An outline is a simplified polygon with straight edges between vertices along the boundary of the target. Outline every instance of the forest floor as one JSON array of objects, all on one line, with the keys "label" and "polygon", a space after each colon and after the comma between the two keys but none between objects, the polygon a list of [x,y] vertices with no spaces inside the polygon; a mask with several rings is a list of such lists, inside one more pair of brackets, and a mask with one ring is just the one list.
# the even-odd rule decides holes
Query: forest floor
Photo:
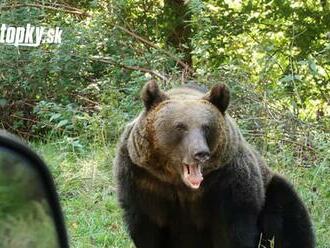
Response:
[{"label": "forest floor", "polygon": [[[71,247],[75,248],[102,247],[133,248],[124,227],[116,197],[116,192],[112,172],[112,163],[115,152],[115,146],[91,145],[83,151],[78,151],[66,144],[59,142],[50,142],[46,144],[34,144],[34,148],[40,153],[49,166],[54,177],[59,194],[70,238]],[[287,177],[293,183],[306,204],[311,214],[316,232],[318,248],[330,248],[330,191],[329,187],[330,173],[326,158],[317,166],[307,167],[297,166],[298,161],[284,150],[279,153],[269,153],[264,155],[272,169]]]}]

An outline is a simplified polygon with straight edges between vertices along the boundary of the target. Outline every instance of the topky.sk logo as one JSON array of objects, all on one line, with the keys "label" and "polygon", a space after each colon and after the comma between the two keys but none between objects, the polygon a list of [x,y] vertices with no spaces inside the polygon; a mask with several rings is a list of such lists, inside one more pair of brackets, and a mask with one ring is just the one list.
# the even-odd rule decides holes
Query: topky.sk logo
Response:
[{"label": "topky.sk logo", "polygon": [[6,24],[2,24],[0,30],[0,43],[9,45],[20,46],[38,47],[41,43],[56,44],[60,44],[62,41],[62,35],[63,31],[59,27],[53,28],[40,27],[32,26],[31,24],[27,24],[26,27],[14,27]]}]

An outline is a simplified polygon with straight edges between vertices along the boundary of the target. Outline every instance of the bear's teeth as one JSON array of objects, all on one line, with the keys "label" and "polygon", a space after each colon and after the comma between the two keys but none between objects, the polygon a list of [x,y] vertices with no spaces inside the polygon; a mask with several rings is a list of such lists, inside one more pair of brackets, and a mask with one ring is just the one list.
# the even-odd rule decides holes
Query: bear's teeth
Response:
[{"label": "bear's teeth", "polygon": [[203,180],[203,177],[201,172],[201,168],[199,164],[184,164],[183,176],[183,180],[187,186],[188,186],[194,189],[198,189],[200,185]]}]

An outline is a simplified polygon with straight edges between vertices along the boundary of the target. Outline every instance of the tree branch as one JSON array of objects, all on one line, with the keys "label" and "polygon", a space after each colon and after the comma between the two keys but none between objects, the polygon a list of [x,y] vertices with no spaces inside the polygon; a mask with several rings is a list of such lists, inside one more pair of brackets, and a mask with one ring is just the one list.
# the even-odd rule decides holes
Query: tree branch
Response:
[{"label": "tree branch", "polygon": [[116,65],[129,70],[135,70],[143,72],[149,73],[157,77],[166,82],[170,81],[168,79],[168,78],[158,72],[147,68],[136,66],[131,66],[120,63],[113,60],[112,58],[108,57],[92,56],[91,59],[97,61],[110,64]]},{"label": "tree branch", "polygon": [[151,42],[140,36],[125,28],[118,25],[116,25],[116,27],[131,36],[143,43],[158,50],[159,50],[174,60],[183,67],[183,69],[191,73],[193,73],[194,72],[192,68],[181,60],[171,53],[159,47]]}]

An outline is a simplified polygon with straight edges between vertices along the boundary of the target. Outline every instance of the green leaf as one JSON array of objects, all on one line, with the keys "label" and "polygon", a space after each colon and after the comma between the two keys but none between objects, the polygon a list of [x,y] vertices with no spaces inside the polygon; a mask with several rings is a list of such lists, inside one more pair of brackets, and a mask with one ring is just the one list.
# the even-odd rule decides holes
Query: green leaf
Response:
[{"label": "green leaf", "polygon": [[308,60],[308,64],[312,74],[314,75],[312,76],[314,76],[318,75],[318,71],[317,66],[314,60],[310,58]]},{"label": "green leaf", "polygon": [[56,128],[59,128],[65,126],[67,124],[68,124],[69,121],[67,120],[63,120],[61,121],[57,124]]},{"label": "green leaf", "polygon": [[288,82],[298,80],[300,81],[301,80],[301,76],[299,75],[293,75],[289,74],[291,75],[286,75],[279,80],[282,82]]},{"label": "green leaf", "polygon": [[0,101],[0,107],[4,107],[7,103],[8,101],[5,99],[1,98]]},{"label": "green leaf", "polygon": [[55,114],[54,114],[51,116],[49,120],[50,122],[59,118],[60,116],[61,118],[61,114],[57,113]]}]

